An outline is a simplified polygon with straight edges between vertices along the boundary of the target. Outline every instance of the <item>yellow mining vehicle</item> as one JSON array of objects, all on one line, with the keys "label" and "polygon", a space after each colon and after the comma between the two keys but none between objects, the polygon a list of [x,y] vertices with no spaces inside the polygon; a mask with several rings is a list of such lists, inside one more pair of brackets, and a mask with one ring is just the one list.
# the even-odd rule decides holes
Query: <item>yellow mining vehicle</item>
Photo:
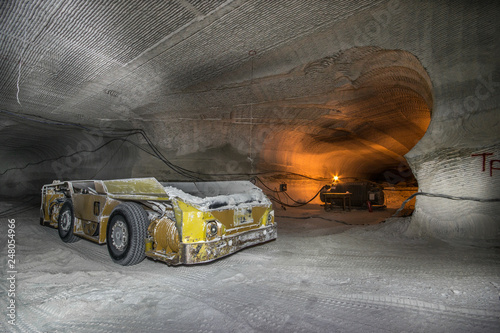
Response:
[{"label": "yellow mining vehicle", "polygon": [[137,178],[133,179],[101,180],[57,181],[42,187],[41,224],[57,228],[60,238],[65,242],[74,242],[84,238],[99,244],[106,244],[112,260],[120,265],[135,265],[147,257],[165,262],[170,265],[205,263],[226,256],[244,248],[276,239],[277,235],[277,227],[271,202],[259,188],[247,181],[205,182],[179,182],[161,183],[154,178]]}]

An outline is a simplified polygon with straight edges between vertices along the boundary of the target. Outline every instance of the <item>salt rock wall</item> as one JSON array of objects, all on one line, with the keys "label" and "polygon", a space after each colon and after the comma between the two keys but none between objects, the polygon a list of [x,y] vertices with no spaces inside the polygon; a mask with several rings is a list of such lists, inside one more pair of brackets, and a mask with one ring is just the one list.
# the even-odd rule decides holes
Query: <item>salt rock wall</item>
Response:
[{"label": "salt rock wall", "polygon": [[0,118],[0,142],[2,142],[2,150],[0,156],[0,182],[0,198],[20,198],[39,197],[43,185],[57,179],[62,180],[93,179],[126,178],[131,176],[132,166],[137,159],[138,151],[134,146],[129,144],[126,140],[131,138],[123,135],[116,135],[109,136],[97,129],[85,129],[77,126],[61,125],[56,125],[52,122],[42,121],[28,121],[18,117],[2,114]]},{"label": "salt rock wall", "polygon": [[486,2],[473,4],[458,3],[446,21],[436,23],[435,27],[447,32],[444,36],[433,35],[433,40],[426,52],[431,56],[428,69],[433,83],[434,103],[432,121],[424,137],[406,156],[418,181],[420,192],[458,197],[454,200],[442,197],[418,196],[409,231],[410,235],[431,235],[442,238],[472,240],[479,239],[500,240],[500,169],[500,136],[500,71],[498,34],[500,30],[498,19],[500,13],[499,6]]},{"label": "salt rock wall", "polygon": [[[500,239],[500,169],[500,145],[499,140],[500,118],[498,109],[486,110],[453,119],[433,120],[429,129],[424,137],[414,149],[406,155],[419,184],[419,192],[458,197],[454,200],[444,197],[418,196],[416,207],[409,230],[409,235],[431,235],[448,239]],[[450,114],[452,109],[444,109],[443,113]]]},{"label": "salt rock wall", "polygon": [[[303,122],[297,126],[288,126],[269,136],[260,154],[260,166],[264,169],[284,170],[329,179],[334,175],[345,177],[371,178],[391,168],[395,168],[404,162],[403,156],[417,143],[424,134],[430,121],[430,112],[433,103],[430,78],[418,60],[410,53],[398,50],[385,50],[373,47],[346,49],[333,56],[324,58],[306,65],[300,70],[301,84],[314,90],[306,96],[282,101],[280,106],[292,109],[305,109],[313,113],[323,109],[323,114],[308,122]],[[285,85],[290,78],[286,77],[282,79]],[[317,82],[321,82],[321,88],[314,87]]]}]

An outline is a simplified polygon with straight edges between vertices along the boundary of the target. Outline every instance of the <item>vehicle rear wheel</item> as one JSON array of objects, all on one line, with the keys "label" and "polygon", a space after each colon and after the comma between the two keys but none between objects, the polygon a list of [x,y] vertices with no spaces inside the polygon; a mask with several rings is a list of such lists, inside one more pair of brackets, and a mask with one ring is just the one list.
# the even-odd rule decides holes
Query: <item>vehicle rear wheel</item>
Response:
[{"label": "vehicle rear wheel", "polygon": [[117,206],[113,211],[108,222],[106,235],[108,251],[113,261],[124,266],[135,265],[142,261],[145,257],[145,238],[147,234],[147,229],[149,222],[148,217],[146,212],[139,204],[131,202],[124,202]]},{"label": "vehicle rear wheel", "polygon": [[59,235],[63,242],[70,243],[76,242],[81,239],[74,235],[73,232],[74,222],[74,218],[73,207],[70,201],[66,201],[63,205],[59,213],[58,220],[58,231]]},{"label": "vehicle rear wheel", "polygon": [[40,210],[40,225],[44,226],[42,225],[44,225],[44,212],[42,207]]}]

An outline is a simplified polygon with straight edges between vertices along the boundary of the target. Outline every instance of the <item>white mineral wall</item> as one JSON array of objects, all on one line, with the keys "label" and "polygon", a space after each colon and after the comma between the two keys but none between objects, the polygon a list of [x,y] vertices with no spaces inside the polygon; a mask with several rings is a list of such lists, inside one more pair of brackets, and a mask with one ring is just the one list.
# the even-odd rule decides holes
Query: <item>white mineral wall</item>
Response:
[{"label": "white mineral wall", "polygon": [[[409,233],[419,235],[431,235],[443,238],[478,239],[498,239],[500,230],[500,202],[484,202],[483,200],[500,199],[500,170],[493,169],[500,167],[500,162],[494,162],[500,159],[499,114],[498,110],[481,110],[476,113],[455,119],[433,120],[427,133],[415,148],[406,155],[419,182],[419,191],[423,192],[478,199],[483,201],[465,200],[452,200],[445,198],[418,196],[415,211],[412,217]],[[443,108],[442,113],[451,112]],[[435,111],[439,114],[439,109]]]},{"label": "white mineral wall", "polygon": [[[432,42],[421,51],[430,55],[428,69],[433,83],[434,105],[432,120],[427,132],[420,141],[406,156],[419,183],[419,191],[485,200],[500,199],[500,170],[491,170],[500,167],[500,151],[500,71],[498,33],[499,26],[498,22],[499,6],[486,2],[473,4],[457,4],[456,11],[450,6],[450,14],[444,22],[436,22],[433,29],[442,28],[442,36],[433,35]],[[449,239],[500,239],[500,202],[485,202],[469,200],[453,200],[442,198],[418,196],[415,211],[411,221],[410,234],[422,235],[426,234]]]},{"label": "white mineral wall", "polygon": [[[432,52],[436,56],[430,74],[433,81],[434,105],[432,121],[424,137],[406,156],[417,178],[420,191],[432,193],[487,200],[500,199],[500,171],[491,169],[500,167],[500,162],[491,162],[500,159],[500,68],[497,55],[499,48],[497,36],[498,32],[498,6],[490,7],[486,6],[474,5],[459,15],[455,14],[445,23],[448,34],[440,42]],[[413,234],[428,234],[444,238],[477,239],[498,239],[500,228],[500,202],[485,202],[469,200],[453,200],[442,198],[419,196],[409,232]],[[448,45],[449,55],[438,53],[444,44]]]}]

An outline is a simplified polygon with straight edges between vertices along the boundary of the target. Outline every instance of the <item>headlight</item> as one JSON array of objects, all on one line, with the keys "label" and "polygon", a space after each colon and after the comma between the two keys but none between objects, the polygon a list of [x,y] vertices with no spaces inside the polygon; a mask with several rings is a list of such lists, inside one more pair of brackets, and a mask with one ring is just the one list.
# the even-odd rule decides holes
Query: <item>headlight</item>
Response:
[{"label": "headlight", "polygon": [[271,225],[274,219],[274,210],[271,210],[268,215],[267,218],[267,225]]},{"label": "headlight", "polygon": [[217,235],[218,233],[218,226],[216,222],[211,222],[207,223],[207,238],[211,238]]}]

